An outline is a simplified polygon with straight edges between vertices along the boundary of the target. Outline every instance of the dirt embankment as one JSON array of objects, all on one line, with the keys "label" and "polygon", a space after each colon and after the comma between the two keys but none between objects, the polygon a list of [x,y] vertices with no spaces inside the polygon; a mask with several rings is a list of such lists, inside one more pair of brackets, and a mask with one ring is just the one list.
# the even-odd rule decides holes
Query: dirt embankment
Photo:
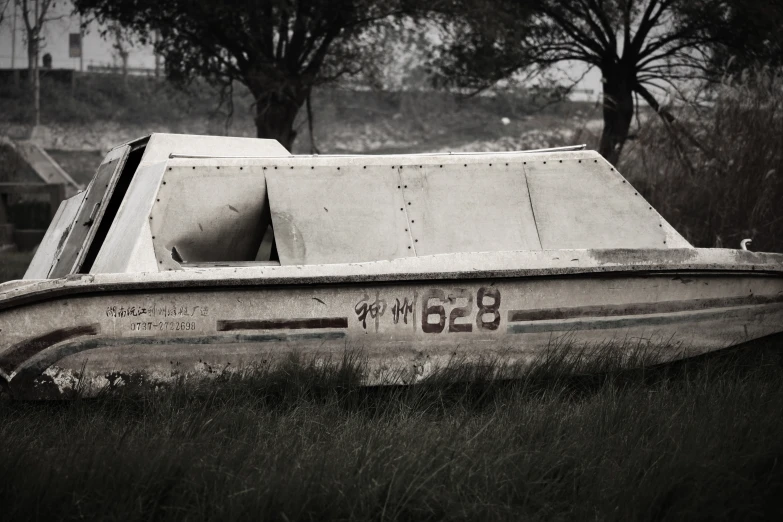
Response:
[{"label": "dirt embankment", "polygon": [[[594,102],[544,102],[523,91],[467,98],[439,91],[383,91],[325,88],[313,94],[314,140],[310,139],[305,111],[300,114],[295,126],[298,133],[293,152],[346,153],[417,152],[451,150],[504,150],[546,147],[584,141],[587,134],[593,134],[601,110]],[[227,103],[218,108],[220,95],[213,87],[199,83],[187,91],[178,90],[165,82],[142,78],[131,78],[127,85],[109,75],[81,75],[73,85],[64,86],[52,81],[42,82],[42,124],[33,131],[26,123],[31,120],[29,92],[0,85],[0,133],[19,139],[32,138],[46,149],[73,151],[105,151],[118,144],[154,132],[247,136],[255,136],[253,98],[239,86],[235,89],[229,118]]]}]

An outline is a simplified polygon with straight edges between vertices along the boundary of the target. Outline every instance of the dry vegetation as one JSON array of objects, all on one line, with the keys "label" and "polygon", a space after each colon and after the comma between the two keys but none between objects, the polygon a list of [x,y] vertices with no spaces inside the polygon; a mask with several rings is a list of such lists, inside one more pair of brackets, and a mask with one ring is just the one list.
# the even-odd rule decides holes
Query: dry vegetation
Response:
[{"label": "dry vegetation", "polygon": [[170,391],[61,403],[0,403],[0,503],[8,520],[26,519],[175,520],[662,520],[773,519],[783,506],[783,448],[780,406],[783,401],[783,366],[780,337],[746,350],[725,352],[695,361],[644,369],[625,369],[611,356],[584,368],[560,359],[544,359],[510,382],[477,378],[466,385],[437,379],[407,388],[361,388],[356,385],[356,367],[349,363],[320,369],[295,363],[242,378],[226,377],[206,388],[183,384]]},{"label": "dry vegetation", "polygon": [[709,95],[708,103],[687,102],[673,110],[683,123],[672,126],[664,125],[659,118],[650,119],[641,127],[638,140],[629,147],[620,169],[667,219],[696,246],[738,248],[741,239],[753,238],[752,250],[783,252],[783,74],[764,69],[745,73],[741,77],[728,78]]}]

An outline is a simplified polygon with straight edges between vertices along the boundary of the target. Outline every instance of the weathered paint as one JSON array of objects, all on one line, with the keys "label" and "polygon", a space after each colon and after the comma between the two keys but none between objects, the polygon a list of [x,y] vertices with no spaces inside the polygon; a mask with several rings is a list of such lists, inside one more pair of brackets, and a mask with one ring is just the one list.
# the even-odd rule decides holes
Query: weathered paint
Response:
[{"label": "weathered paint", "polygon": [[[179,268],[181,261],[220,261],[225,262],[253,260],[256,254],[264,233],[270,224],[266,199],[266,185],[261,167],[250,168],[196,169],[191,167],[169,167],[164,173],[151,210],[148,214],[156,261],[161,269]],[[180,263],[172,257],[173,248],[178,252]]]},{"label": "weathered paint", "polygon": [[541,246],[527,188],[526,178],[521,159],[528,155],[506,156],[505,161],[499,161],[495,158],[465,158],[463,163],[451,164],[430,163],[397,167],[401,182],[398,186],[404,198],[413,246],[419,256],[456,252],[480,252],[526,250],[540,250]]},{"label": "weathered paint", "polygon": [[[53,396],[53,375],[60,376],[56,394],[72,392],[74,385],[89,395],[108,385],[110,375],[141,375],[149,383],[167,383],[182,378],[204,378],[221,371],[236,371],[278,361],[294,353],[323,360],[339,360],[347,350],[367,358],[367,383],[413,382],[425,376],[422,360],[431,371],[454,360],[498,359],[507,362],[525,361],[563,338],[578,344],[597,345],[605,342],[643,339],[670,347],[660,358],[674,358],[724,347],[780,331],[783,320],[783,277],[778,273],[696,271],[673,269],[636,274],[623,271],[589,275],[498,277],[487,279],[410,280],[391,282],[370,282],[266,284],[259,280],[227,287],[213,277],[207,287],[161,287],[143,281],[124,286],[78,280],[67,283],[86,292],[57,295],[57,281],[34,283],[28,286],[52,285],[34,301],[18,300],[25,288],[12,288],[17,304],[0,311],[0,368],[12,392],[20,396]],[[50,344],[41,341],[54,332],[77,332],[84,327],[82,336],[57,333]],[[185,282],[187,273],[171,273]],[[222,269],[209,269],[213,276]]]},{"label": "weathered paint", "polygon": [[202,154],[207,154],[212,157],[218,157],[232,155],[259,157],[286,157],[291,156],[290,152],[274,139],[264,139],[220,136],[155,133],[146,138],[130,141],[130,146],[147,139],[143,157],[140,164],[155,163],[168,159],[173,156],[184,156]]},{"label": "weathered paint", "polygon": [[398,188],[400,180],[397,170],[390,168],[376,169],[357,166],[288,165],[284,169],[270,163],[263,166],[269,190],[270,207],[280,261],[284,265],[302,265],[373,261],[413,256],[417,255],[411,241],[403,194]]},{"label": "weathered paint", "polygon": [[649,249],[686,248],[690,246],[643,198],[612,166],[596,153],[571,158],[551,159],[546,157],[523,162],[542,248],[547,249],[614,248]]},{"label": "weathered paint", "polygon": [[[129,384],[157,385],[269,365],[295,354],[321,361],[340,360],[349,351],[366,361],[366,383],[414,382],[453,361],[525,362],[562,341],[591,347],[615,341],[618,351],[642,345],[658,347],[659,361],[726,347],[783,330],[783,255],[734,250],[693,248],[607,163],[594,152],[566,150],[500,154],[295,157],[265,142],[243,141],[154,135],[110,151],[103,165],[119,165],[132,152],[123,175],[124,198],[112,200],[111,221],[102,224],[89,274],[77,274],[95,230],[78,230],[85,240],[67,245],[74,260],[67,278],[36,279],[0,284],[0,383],[18,397],[61,397]],[[79,239],[71,230],[86,212],[99,217],[101,207],[85,203],[66,220],[64,206],[48,235]],[[123,170],[118,166],[101,169],[84,201],[99,199],[98,179]],[[232,152],[257,157],[186,157],[212,143],[215,156]],[[280,264],[271,261],[272,220]],[[61,256],[50,240],[43,252],[48,256]]]}]

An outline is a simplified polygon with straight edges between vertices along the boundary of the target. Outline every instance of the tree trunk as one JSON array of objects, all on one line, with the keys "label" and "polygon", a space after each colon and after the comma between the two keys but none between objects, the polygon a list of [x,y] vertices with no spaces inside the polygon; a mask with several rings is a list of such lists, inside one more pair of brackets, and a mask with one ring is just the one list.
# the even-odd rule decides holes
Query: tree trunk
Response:
[{"label": "tree trunk", "polygon": [[39,68],[37,52],[36,51],[36,55],[33,70],[33,82],[34,114],[34,125],[36,126],[40,125],[40,72]]},{"label": "tree trunk", "polygon": [[634,86],[633,74],[621,66],[615,66],[603,72],[603,117],[604,125],[598,152],[610,163],[616,165],[628,136],[634,110],[633,90]]},{"label": "tree trunk", "polygon": [[124,50],[120,52],[120,55],[122,66],[123,87],[127,88],[128,66],[129,53]]},{"label": "tree trunk", "polygon": [[32,96],[33,108],[32,124],[36,126],[40,124],[40,85],[39,62],[39,48],[38,32],[32,31],[28,33],[28,42],[27,46],[28,54],[28,79]]},{"label": "tree trunk", "polygon": [[255,96],[256,110],[255,124],[258,138],[275,139],[290,152],[297,135],[293,127],[295,119],[304,101],[294,100],[267,93],[260,93]]},{"label": "tree trunk", "polygon": [[27,79],[31,88],[33,88],[34,84],[34,73],[35,65],[37,62],[38,57],[37,44],[37,40],[34,34],[28,31],[27,38],[28,69],[28,77]]}]

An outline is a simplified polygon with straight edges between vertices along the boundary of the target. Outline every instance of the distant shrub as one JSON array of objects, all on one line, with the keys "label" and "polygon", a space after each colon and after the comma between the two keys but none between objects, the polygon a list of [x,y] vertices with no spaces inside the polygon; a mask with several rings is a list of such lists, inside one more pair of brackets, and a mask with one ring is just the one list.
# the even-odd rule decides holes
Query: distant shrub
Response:
[{"label": "distant shrub", "polygon": [[621,167],[652,204],[682,233],[697,247],[738,248],[742,238],[753,238],[752,250],[783,252],[783,73],[763,68],[734,77],[728,77],[711,93],[707,101],[686,100],[682,105],[670,109],[678,119],[674,125],[664,124],[658,117],[651,117],[642,125],[637,140],[628,149]]}]

